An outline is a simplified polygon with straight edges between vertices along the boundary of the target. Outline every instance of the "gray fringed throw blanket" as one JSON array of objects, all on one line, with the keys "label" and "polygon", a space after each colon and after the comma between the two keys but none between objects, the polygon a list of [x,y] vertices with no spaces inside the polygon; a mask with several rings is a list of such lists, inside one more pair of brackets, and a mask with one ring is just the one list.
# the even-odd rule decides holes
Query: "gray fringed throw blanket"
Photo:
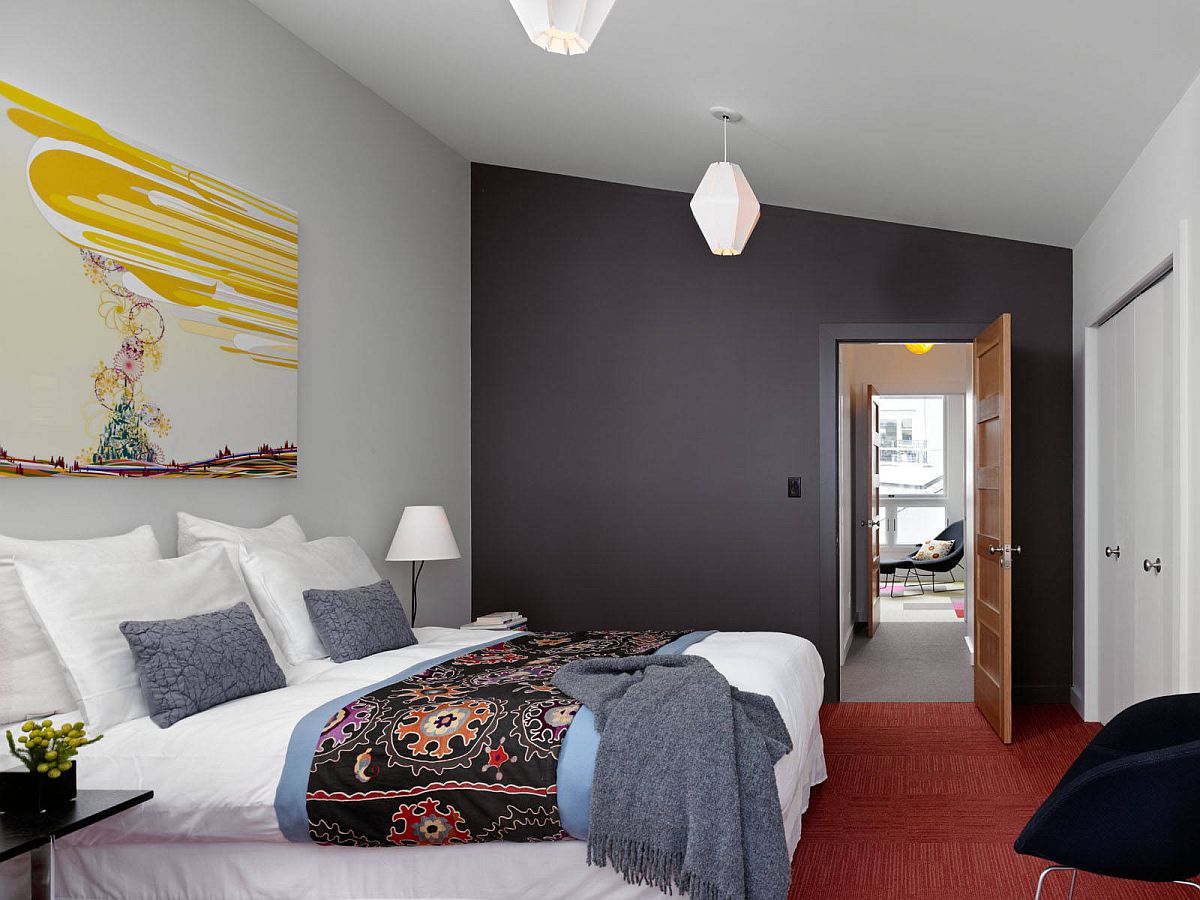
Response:
[{"label": "gray fringed throw blanket", "polygon": [[668,894],[676,887],[696,900],[783,900],[789,890],[790,868],[773,764],[791,749],[791,740],[770,697],[734,689],[706,659],[697,656],[661,655],[570,662],[551,679],[554,686],[592,709],[600,736],[592,789],[587,863],[598,866],[611,865],[631,884],[651,884]]}]

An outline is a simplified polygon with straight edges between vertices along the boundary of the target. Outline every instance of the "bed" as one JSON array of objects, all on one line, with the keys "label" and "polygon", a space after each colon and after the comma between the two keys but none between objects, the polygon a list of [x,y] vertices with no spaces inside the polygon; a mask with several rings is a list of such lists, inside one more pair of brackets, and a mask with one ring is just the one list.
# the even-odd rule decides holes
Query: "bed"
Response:
[{"label": "bed", "polygon": [[[572,840],[532,844],[498,842],[457,846],[376,849],[288,843],[281,832],[274,805],[285,752],[297,722],[319,705],[427,661],[479,645],[479,631],[427,627],[416,629],[419,644],[338,665],[323,659],[304,663],[289,672],[289,687],[228,702],[161,730],[145,717],[118,725],[80,758],[80,788],[150,788],[156,792],[154,801],[56,844],[57,896],[79,900],[165,900],[177,898],[441,898],[650,898],[663,896],[652,887],[628,885],[614,872],[585,865],[585,843]],[[818,715],[824,672],[815,646],[789,633],[714,633],[683,651],[707,658],[734,686],[772,696],[791,735],[794,749],[776,764],[776,777],[789,851],[796,847],[811,788],[826,777]]]}]

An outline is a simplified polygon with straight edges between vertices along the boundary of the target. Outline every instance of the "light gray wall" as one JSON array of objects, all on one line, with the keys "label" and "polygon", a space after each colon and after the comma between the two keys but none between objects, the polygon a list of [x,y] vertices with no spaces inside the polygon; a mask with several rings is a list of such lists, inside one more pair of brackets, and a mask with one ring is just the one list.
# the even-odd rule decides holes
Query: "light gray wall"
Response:
[{"label": "light gray wall", "polygon": [[[1200,463],[1200,366],[1191,361],[1200,342],[1200,316],[1195,312],[1197,301],[1194,268],[1200,249],[1200,83],[1197,79],[1166,118],[1073,251],[1074,502],[1073,703],[1089,721],[1099,719],[1098,684],[1112,672],[1111,660],[1102,657],[1098,587],[1109,563],[1102,555],[1106,537],[1100,533],[1097,512],[1102,483],[1098,471],[1098,323],[1167,262],[1173,263],[1177,296],[1172,324],[1177,342],[1179,404],[1166,412],[1177,417],[1181,466],[1168,476],[1182,504],[1175,513],[1174,546],[1162,555],[1176,584],[1189,587],[1194,564],[1190,551],[1194,534],[1200,533],[1200,506],[1194,502],[1193,474]],[[1179,641],[1176,647],[1180,691],[1200,691],[1200,611],[1192,590],[1178,590]]]},{"label": "light gray wall", "polygon": [[[251,526],[291,511],[312,537],[348,533],[362,544],[378,567],[405,594],[407,566],[382,562],[403,505],[445,504],[464,559],[430,564],[422,578],[421,624],[461,623],[469,618],[471,563],[469,440],[469,163],[243,0],[0,0],[0,78],[103,123],[107,127],[288,205],[300,215],[299,478],[293,481],[0,479],[0,533],[32,537],[89,536],[120,532],[145,521],[153,525],[167,553],[174,554],[176,509]],[[0,291],[0,307],[18,300]]]}]

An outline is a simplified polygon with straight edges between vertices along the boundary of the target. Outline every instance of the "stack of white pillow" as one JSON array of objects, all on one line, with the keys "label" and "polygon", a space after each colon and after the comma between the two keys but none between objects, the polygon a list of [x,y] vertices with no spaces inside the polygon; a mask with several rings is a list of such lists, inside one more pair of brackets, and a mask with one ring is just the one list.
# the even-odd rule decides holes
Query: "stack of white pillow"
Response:
[{"label": "stack of white pillow", "polygon": [[375,583],[382,579],[358,544],[350,537],[330,537],[309,542],[294,516],[286,516],[263,528],[243,528],[182,513],[178,513],[178,557],[163,559],[153,529],[144,525],[125,535],[85,540],[32,541],[0,536],[0,722],[17,722],[77,710],[94,733],[148,714],[132,654],[118,626],[122,621],[173,619],[230,608],[239,602],[249,603],[283,672],[301,663],[328,656],[311,623],[302,593],[308,588],[345,589]]}]

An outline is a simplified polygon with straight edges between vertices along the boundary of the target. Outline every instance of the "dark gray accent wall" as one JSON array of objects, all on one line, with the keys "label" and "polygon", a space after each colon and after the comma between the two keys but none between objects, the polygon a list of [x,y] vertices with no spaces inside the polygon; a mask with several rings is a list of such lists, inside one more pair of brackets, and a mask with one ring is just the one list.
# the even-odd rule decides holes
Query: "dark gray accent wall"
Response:
[{"label": "dark gray accent wall", "polygon": [[[474,612],[516,608],[528,613],[532,629],[683,627],[791,631],[817,642],[829,671],[837,666],[836,643],[822,637],[822,616],[836,615],[836,598],[820,599],[818,536],[822,472],[819,450],[819,326],[835,323],[977,323],[1013,313],[1015,534],[1025,551],[1014,573],[1014,668],[1017,699],[1066,700],[1070,682],[1071,602],[1071,254],[1065,249],[769,206],[742,257],[717,259],[709,252],[691,216],[685,194],[475,164],[472,169],[472,471]],[[787,476],[803,477],[803,497],[786,497]]]}]

